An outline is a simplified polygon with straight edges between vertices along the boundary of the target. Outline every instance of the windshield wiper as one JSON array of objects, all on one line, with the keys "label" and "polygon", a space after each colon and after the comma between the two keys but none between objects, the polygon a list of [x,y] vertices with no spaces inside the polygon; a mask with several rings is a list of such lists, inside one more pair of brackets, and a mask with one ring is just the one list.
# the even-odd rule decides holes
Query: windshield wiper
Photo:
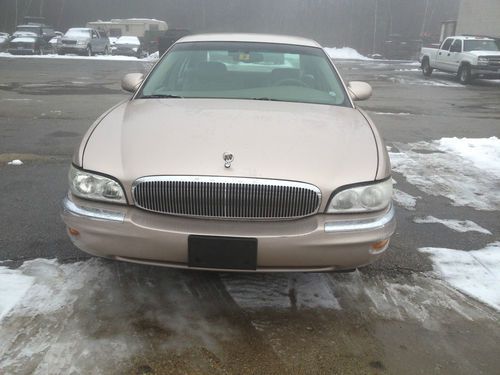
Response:
[{"label": "windshield wiper", "polygon": [[161,98],[183,98],[182,96],[169,94],[153,94],[151,95],[147,95],[139,97],[139,99],[144,99]]},{"label": "windshield wiper", "polygon": [[256,98],[251,98],[251,100],[270,101],[281,101],[283,100],[276,99],[265,97],[258,97]]}]

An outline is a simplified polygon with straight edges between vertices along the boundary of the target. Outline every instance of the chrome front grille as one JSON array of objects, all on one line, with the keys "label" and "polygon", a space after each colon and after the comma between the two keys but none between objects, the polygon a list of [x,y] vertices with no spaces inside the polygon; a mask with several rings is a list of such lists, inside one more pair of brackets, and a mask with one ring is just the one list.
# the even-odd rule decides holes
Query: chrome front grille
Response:
[{"label": "chrome front grille", "polygon": [[489,66],[498,67],[500,68],[500,56],[486,56],[488,59],[488,64]]},{"label": "chrome front grille", "polygon": [[157,176],[141,178],[135,181],[133,187],[133,197],[136,206],[149,211],[166,214],[209,218],[270,220],[277,219],[294,219],[317,213],[321,200],[321,192],[316,186],[304,183],[289,181],[261,179],[241,178],[182,176]]}]

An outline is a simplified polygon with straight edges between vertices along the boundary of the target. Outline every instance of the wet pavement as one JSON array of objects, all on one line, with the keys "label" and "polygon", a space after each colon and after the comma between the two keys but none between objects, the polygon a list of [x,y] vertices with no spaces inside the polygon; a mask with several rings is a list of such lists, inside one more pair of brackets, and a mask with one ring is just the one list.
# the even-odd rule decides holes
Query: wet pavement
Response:
[{"label": "wet pavement", "polygon": [[[0,374],[62,373],[93,374],[402,374],[491,374],[500,373],[500,314],[490,306],[465,294],[441,278],[431,257],[420,249],[430,247],[458,249],[462,252],[480,250],[500,239],[499,209],[488,210],[465,204],[456,205],[443,191],[429,192],[412,181],[406,169],[394,173],[395,187],[401,193],[397,208],[398,228],[386,256],[376,264],[351,274],[269,274],[257,275],[191,272],[141,266],[90,258],[71,246],[58,215],[67,187],[66,176],[74,147],[95,118],[112,105],[129,96],[119,89],[119,77],[128,72],[147,71],[152,63],[116,61],[0,59],[0,234],[0,293],[13,289],[13,307],[0,320]],[[367,80],[374,88],[374,97],[360,104],[375,120],[392,153],[420,160],[419,155],[446,154],[431,143],[444,137],[486,138],[500,135],[500,82],[480,81],[464,88],[446,74],[436,74],[425,80],[413,62],[344,61],[337,64],[347,80]],[[487,232],[458,232],[440,224],[422,224],[417,221],[427,216],[473,221]],[[494,204],[497,196],[485,194],[482,200]],[[6,164],[14,158],[24,161],[20,167]],[[458,173],[460,168],[450,163],[446,173]],[[413,144],[424,141],[417,153]],[[498,180],[487,180],[499,187]]]}]

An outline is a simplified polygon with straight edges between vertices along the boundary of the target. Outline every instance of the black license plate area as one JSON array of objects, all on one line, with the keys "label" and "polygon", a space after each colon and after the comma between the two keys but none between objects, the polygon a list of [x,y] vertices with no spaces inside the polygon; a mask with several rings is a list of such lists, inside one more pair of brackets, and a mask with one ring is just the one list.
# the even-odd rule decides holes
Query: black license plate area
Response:
[{"label": "black license plate area", "polygon": [[243,270],[256,270],[257,266],[257,251],[258,243],[256,238],[223,237],[190,235],[188,238],[188,266],[192,267]]}]

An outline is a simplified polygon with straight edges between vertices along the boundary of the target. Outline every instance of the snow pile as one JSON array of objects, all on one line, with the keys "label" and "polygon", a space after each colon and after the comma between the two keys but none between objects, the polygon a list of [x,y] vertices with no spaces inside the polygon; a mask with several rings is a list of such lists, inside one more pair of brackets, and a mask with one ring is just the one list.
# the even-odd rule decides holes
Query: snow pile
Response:
[{"label": "snow pile", "polygon": [[117,61],[141,61],[135,57],[124,56],[116,55],[99,55],[91,56],[69,55],[59,55],[55,54],[37,55],[13,55],[9,53],[0,52],[0,57],[5,58],[10,58],[37,59],[80,59],[86,60]]},{"label": "snow pile", "polygon": [[13,160],[9,162],[8,161],[8,165],[12,165],[17,166],[21,165],[24,163],[20,160],[18,159],[14,159],[16,160]]},{"label": "snow pile", "polygon": [[0,320],[9,313],[10,310],[21,300],[33,283],[34,279],[29,276],[21,274],[19,272],[0,266]]},{"label": "snow pile", "polygon": [[442,248],[420,248],[419,251],[429,254],[434,264],[435,271],[438,272],[443,279],[455,288],[468,295],[479,300],[492,307],[500,311],[500,242],[495,242],[480,250],[470,251],[465,251]]},{"label": "snow pile", "polygon": [[428,216],[424,218],[415,218],[414,221],[416,223],[423,224],[427,224],[436,223],[444,225],[449,228],[453,230],[461,233],[470,232],[472,231],[491,235],[492,233],[488,230],[469,220],[461,220],[443,219],[439,219],[432,216]]},{"label": "snow pile", "polygon": [[415,197],[398,189],[393,189],[393,200],[400,206],[408,210],[415,210],[416,202],[420,197]]},{"label": "snow pile", "polygon": [[401,144],[396,145],[400,152],[389,152],[393,170],[404,175],[408,182],[416,186],[424,192],[430,195],[447,197],[457,206],[469,206],[481,210],[487,210],[492,211],[500,209],[500,193],[498,186],[500,179],[500,139],[493,137],[484,139],[452,138],[444,138],[440,140],[429,142],[420,142],[407,145]]},{"label": "snow pile", "polygon": [[326,53],[333,59],[357,60],[372,60],[372,59],[362,55],[359,52],[352,48],[348,47],[344,47],[342,48],[325,48]]}]

